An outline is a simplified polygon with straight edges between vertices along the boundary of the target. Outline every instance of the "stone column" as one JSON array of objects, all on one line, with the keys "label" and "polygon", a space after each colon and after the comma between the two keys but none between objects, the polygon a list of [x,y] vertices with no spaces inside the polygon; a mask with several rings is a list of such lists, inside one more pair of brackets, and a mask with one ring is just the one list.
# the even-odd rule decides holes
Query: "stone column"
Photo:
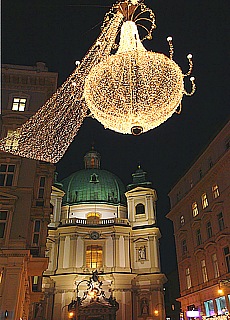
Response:
[{"label": "stone column", "polygon": [[77,238],[78,236],[74,234],[70,236],[70,249],[69,266],[72,268],[76,268],[76,259],[77,243]]},{"label": "stone column", "polygon": [[65,236],[60,236],[59,249],[59,256],[58,265],[58,269],[62,269],[63,267],[63,262],[64,250],[65,240]]},{"label": "stone column", "polygon": [[116,234],[114,234],[112,235],[113,243],[113,259],[114,263],[113,270],[115,271],[119,266],[119,240],[120,236]]},{"label": "stone column", "polygon": [[149,244],[150,254],[151,268],[157,269],[157,271],[161,271],[158,269],[160,268],[159,261],[159,253],[158,244],[158,240],[156,235],[152,235],[154,236],[149,236]]},{"label": "stone column", "polygon": [[124,241],[125,257],[125,268],[129,269],[130,271],[130,249],[129,236],[124,236]]}]

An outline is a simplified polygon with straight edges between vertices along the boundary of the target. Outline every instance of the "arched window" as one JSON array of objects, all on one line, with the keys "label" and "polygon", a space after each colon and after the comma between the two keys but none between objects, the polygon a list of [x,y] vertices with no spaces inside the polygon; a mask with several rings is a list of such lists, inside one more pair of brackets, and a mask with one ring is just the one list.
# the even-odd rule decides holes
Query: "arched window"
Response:
[{"label": "arched window", "polygon": [[141,203],[140,203],[136,205],[136,214],[144,214],[145,212],[145,206]]},{"label": "arched window", "polygon": [[102,267],[102,246],[96,245],[88,245],[86,249],[86,268],[98,269]]}]

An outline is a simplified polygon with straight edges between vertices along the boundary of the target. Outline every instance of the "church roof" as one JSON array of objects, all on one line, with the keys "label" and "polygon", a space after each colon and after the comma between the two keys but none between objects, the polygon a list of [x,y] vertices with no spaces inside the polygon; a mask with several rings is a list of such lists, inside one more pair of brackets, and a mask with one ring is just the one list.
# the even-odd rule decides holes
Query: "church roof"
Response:
[{"label": "church roof", "polygon": [[126,199],[124,194],[126,190],[124,185],[120,179],[115,175],[108,171],[100,169],[100,155],[95,150],[88,152],[84,158],[85,162],[85,169],[76,172],[61,181],[65,195],[63,199],[63,204],[74,205],[72,204],[91,203],[101,203],[114,204],[116,205],[121,204],[126,205]]}]

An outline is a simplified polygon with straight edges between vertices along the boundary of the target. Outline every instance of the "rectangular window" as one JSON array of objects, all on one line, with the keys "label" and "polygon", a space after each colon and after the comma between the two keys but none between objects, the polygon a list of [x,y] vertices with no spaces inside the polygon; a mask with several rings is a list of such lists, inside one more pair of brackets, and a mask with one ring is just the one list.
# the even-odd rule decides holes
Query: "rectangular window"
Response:
[{"label": "rectangular window", "polygon": [[212,187],[213,198],[215,199],[218,198],[220,194],[219,192],[219,188],[218,185],[215,185],[213,186]]},{"label": "rectangular window", "polygon": [[220,297],[215,299],[216,300],[217,310],[218,315],[226,314],[225,313],[227,308],[226,303],[225,297],[223,296]]},{"label": "rectangular window", "polygon": [[197,202],[194,202],[192,205],[192,211],[193,217],[197,216],[199,214]]},{"label": "rectangular window", "polygon": [[40,290],[41,288],[41,277],[39,276],[32,276],[32,291],[35,292],[42,291]]},{"label": "rectangular window", "polygon": [[196,230],[196,234],[197,246],[198,246],[202,244],[202,241],[201,230],[199,229]]},{"label": "rectangular window", "polygon": [[12,109],[14,111],[21,111],[21,112],[25,111],[26,103],[26,98],[13,97],[15,98],[13,98]]},{"label": "rectangular window", "polygon": [[230,251],[228,246],[224,248],[224,253],[226,264],[227,269],[227,273],[230,273]]},{"label": "rectangular window", "polygon": [[102,246],[96,245],[89,245],[91,246],[87,246],[86,251],[86,267],[88,268],[92,268],[94,269],[103,267],[102,266]]},{"label": "rectangular window", "polygon": [[224,223],[223,213],[221,211],[217,216],[219,228],[219,231],[221,231],[225,228]]},{"label": "rectangular window", "polygon": [[0,186],[12,186],[13,184],[13,179],[15,171],[15,165],[9,164],[0,164]]},{"label": "rectangular window", "polygon": [[190,270],[189,268],[186,268],[185,273],[186,277],[186,281],[187,289],[190,289],[192,285],[191,283],[191,279]]},{"label": "rectangular window", "polygon": [[39,246],[40,231],[41,227],[41,221],[39,220],[35,220],[34,222],[33,231],[32,242],[32,246]]},{"label": "rectangular window", "polygon": [[6,151],[15,150],[17,150],[18,146],[19,135],[16,131],[10,130],[7,131],[6,144]]},{"label": "rectangular window", "polygon": [[184,216],[182,216],[184,215],[180,216],[180,225],[183,226],[184,226],[185,222]]},{"label": "rectangular window", "polygon": [[205,260],[203,260],[205,259],[201,260],[201,267],[203,279],[203,282],[207,282],[208,281],[208,277],[207,272]]},{"label": "rectangular window", "polygon": [[182,249],[182,255],[188,254],[187,253],[187,244],[185,239],[183,239],[181,243]]},{"label": "rectangular window", "polygon": [[7,219],[8,211],[4,210],[0,210],[0,238],[4,238],[6,230]]},{"label": "rectangular window", "polygon": [[44,199],[45,187],[45,182],[46,178],[44,177],[40,177],[39,183],[38,194],[38,199]]},{"label": "rectangular window", "polygon": [[208,202],[207,195],[205,192],[204,195],[203,193],[201,197],[202,203],[202,207],[204,210],[207,206],[208,208]]},{"label": "rectangular window", "polygon": [[209,301],[205,301],[204,304],[206,313],[206,317],[210,317],[215,315],[214,306],[213,300],[207,300]]},{"label": "rectangular window", "polygon": [[212,237],[212,226],[210,221],[209,220],[206,224],[207,237],[210,238]]},{"label": "rectangular window", "polygon": [[218,264],[218,262],[217,257],[215,252],[213,255],[212,253],[212,261],[214,273],[214,277],[217,278],[220,276]]}]

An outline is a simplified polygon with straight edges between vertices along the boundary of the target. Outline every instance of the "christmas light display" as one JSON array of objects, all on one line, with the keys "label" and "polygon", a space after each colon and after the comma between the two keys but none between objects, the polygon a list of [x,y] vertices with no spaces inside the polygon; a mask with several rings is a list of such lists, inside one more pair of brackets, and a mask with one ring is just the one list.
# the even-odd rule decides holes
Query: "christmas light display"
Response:
[{"label": "christmas light display", "polygon": [[74,138],[84,119],[87,115],[88,109],[83,98],[83,93],[85,77],[88,75],[90,69],[102,59],[109,55],[116,38],[119,27],[123,20],[123,16],[120,12],[106,17],[102,31],[100,35],[83,59],[80,64],[76,63],[77,67],[72,74],[44,105],[38,111],[35,115],[9,136],[0,141],[0,150],[10,152],[16,155],[44,161],[54,163],[59,161]]},{"label": "christmas light display", "polygon": [[85,82],[84,96],[93,116],[105,126],[105,127],[121,133],[131,134],[132,133],[137,135],[159,126],[176,112],[180,112],[182,98],[184,94],[188,95],[192,95],[195,90],[194,78],[190,79],[192,83],[192,91],[189,93],[184,90],[184,77],[190,75],[192,70],[192,55],[188,54],[189,66],[189,71],[184,75],[178,65],[172,60],[173,56],[173,50],[172,37],[167,38],[169,43],[170,51],[169,58],[163,54],[147,51],[144,47],[140,40],[136,23],[133,21],[125,21],[121,28],[120,42],[116,54],[108,56],[90,70]]},{"label": "christmas light display", "polygon": [[[166,38],[169,44],[169,57],[159,53],[147,51],[142,43],[143,40],[152,38],[152,32],[155,27],[155,16],[151,9],[147,8],[141,0],[124,0],[116,3],[106,15],[102,27],[102,32],[81,62],[76,61],[76,68],[72,74],[57,91],[33,117],[6,138],[0,141],[0,149],[21,156],[55,163],[62,157],[78,131],[84,119],[87,115],[95,118],[107,128],[119,132],[137,135],[158,126],[169,118],[175,112],[180,113],[181,107],[181,102],[183,95],[192,95],[195,90],[194,76],[190,78],[192,85],[191,93],[184,90],[184,78],[190,75],[193,66],[191,53],[187,56],[189,63],[189,71],[184,75],[179,66],[172,60],[174,51],[171,37]],[[116,39],[120,36],[119,45],[116,44]],[[142,31],[139,37],[138,27]]]}]

